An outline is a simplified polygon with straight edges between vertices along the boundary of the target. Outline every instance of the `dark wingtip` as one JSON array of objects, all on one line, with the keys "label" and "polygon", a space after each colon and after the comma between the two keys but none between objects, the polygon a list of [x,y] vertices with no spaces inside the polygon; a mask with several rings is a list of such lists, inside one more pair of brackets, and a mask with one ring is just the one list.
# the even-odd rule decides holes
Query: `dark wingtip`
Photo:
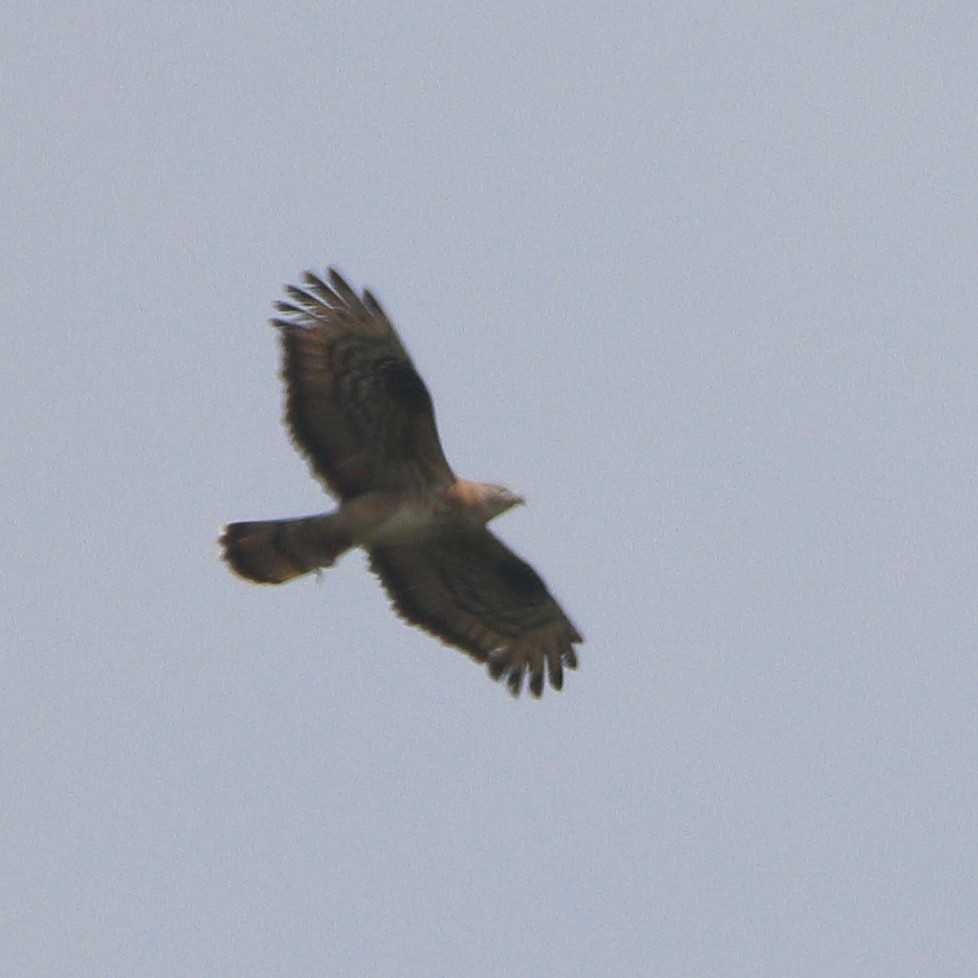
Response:
[{"label": "dark wingtip", "polygon": [[305,270],[302,275],[303,280],[307,286],[315,288],[328,288],[322,278],[310,270]]},{"label": "dark wingtip", "polygon": [[351,295],[356,298],[354,291],[343,276],[339,272],[335,267],[330,266],[327,270],[330,286],[339,296],[344,297],[347,295]]},{"label": "dark wingtip", "polygon": [[556,657],[548,657],[548,676],[551,687],[555,690],[560,691],[563,686],[563,669],[561,660]]},{"label": "dark wingtip", "polygon": [[572,648],[558,656],[546,655],[545,664],[538,670],[531,669],[525,661],[514,664],[506,658],[509,651],[505,646],[490,652],[486,655],[486,666],[490,677],[497,681],[504,679],[513,697],[518,697],[522,691],[524,677],[527,677],[527,688],[534,698],[540,699],[547,684],[557,693],[563,689],[565,668],[576,668],[577,661]]},{"label": "dark wingtip", "polygon": [[387,319],[387,314],[377,299],[369,289],[365,289],[363,293],[363,302],[368,311],[371,315],[378,316]]},{"label": "dark wingtip", "polygon": [[487,667],[490,675],[494,680],[499,680],[507,668],[507,661],[506,656],[508,649],[504,646],[489,650],[486,656]]}]

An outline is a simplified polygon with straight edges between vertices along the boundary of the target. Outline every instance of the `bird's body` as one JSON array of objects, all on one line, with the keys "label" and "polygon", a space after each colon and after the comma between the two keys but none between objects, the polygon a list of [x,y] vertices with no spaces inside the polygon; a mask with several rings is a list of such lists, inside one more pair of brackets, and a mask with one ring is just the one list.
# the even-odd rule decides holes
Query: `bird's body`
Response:
[{"label": "bird's body", "polygon": [[545,672],[554,688],[561,688],[564,667],[576,668],[575,644],[583,640],[532,569],[486,529],[487,522],[523,500],[503,487],[457,478],[446,461],[436,430],[431,398],[387,316],[369,291],[360,298],[335,271],[329,270],[329,284],[306,272],[305,289],[287,288],[292,302],[277,305],[286,318],[272,320],[282,335],[287,399],[286,419],[295,442],[340,505],[333,513],[294,519],[235,523],[227,525],[220,541],[228,564],[240,575],[258,583],[279,583],[332,564],[350,547],[363,547],[400,616],[489,665],[495,679],[505,675],[511,690],[517,694],[528,671],[531,692],[541,695]]}]

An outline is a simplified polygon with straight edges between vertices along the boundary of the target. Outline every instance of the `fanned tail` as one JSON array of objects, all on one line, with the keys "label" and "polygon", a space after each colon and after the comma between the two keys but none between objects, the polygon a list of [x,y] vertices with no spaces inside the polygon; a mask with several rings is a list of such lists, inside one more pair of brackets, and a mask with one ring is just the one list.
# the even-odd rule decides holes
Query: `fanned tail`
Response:
[{"label": "fanned tail", "polygon": [[336,513],[292,519],[232,523],[225,526],[219,541],[225,562],[240,576],[257,583],[280,584],[311,571],[330,566],[352,545],[350,539],[340,530]]}]

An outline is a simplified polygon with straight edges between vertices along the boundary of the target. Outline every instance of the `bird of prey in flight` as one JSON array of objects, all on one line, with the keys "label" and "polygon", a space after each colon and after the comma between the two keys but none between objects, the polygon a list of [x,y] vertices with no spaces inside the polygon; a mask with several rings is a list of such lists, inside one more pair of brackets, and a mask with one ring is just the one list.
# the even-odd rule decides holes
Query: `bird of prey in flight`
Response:
[{"label": "bird of prey in flight", "polygon": [[363,547],[398,615],[486,665],[493,678],[505,678],[511,692],[518,696],[526,676],[531,693],[540,697],[546,676],[554,690],[562,687],[564,670],[577,667],[575,645],[584,640],[533,569],[486,528],[489,521],[524,500],[504,487],[457,478],[446,460],[437,432],[431,396],[386,313],[369,290],[359,296],[335,270],[328,269],[328,282],[307,271],[302,288],[287,286],[288,301],[275,304],[281,317],[271,320],[281,336],[287,423],[293,442],[339,505],[330,513],[299,518],[230,523],[220,538],[224,559],[238,575],[258,583],[277,584],[333,564],[348,548]]}]

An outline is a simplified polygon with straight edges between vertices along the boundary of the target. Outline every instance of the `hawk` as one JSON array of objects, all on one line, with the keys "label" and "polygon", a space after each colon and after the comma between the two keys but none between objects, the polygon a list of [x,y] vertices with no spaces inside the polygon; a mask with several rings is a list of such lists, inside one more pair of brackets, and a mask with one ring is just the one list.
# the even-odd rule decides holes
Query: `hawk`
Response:
[{"label": "hawk", "polygon": [[332,267],[327,281],[306,271],[303,288],[285,287],[289,301],[275,303],[281,318],[272,319],[282,343],[287,425],[295,445],[339,505],[333,512],[300,518],[227,524],[220,539],[224,559],[237,574],[256,583],[278,584],[331,565],[349,548],[362,547],[400,617],[486,665],[493,679],[505,678],[512,695],[519,695],[526,675],[531,694],[540,697],[546,676],[552,688],[561,690],[564,670],[577,667],[575,644],[584,641],[535,571],[487,529],[488,522],[524,500],[504,487],[457,478],[448,464],[437,432],[431,396],[386,313],[369,290],[359,296]]}]

